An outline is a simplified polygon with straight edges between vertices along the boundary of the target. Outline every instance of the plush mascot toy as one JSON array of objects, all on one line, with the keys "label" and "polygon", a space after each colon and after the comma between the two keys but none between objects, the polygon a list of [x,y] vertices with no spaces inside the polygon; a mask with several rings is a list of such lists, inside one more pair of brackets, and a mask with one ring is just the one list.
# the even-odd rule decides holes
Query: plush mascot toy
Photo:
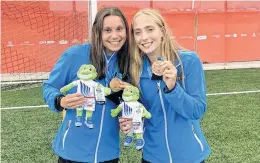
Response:
[{"label": "plush mascot toy", "polygon": [[105,102],[105,96],[110,94],[111,93],[111,89],[107,87],[105,87],[98,83],[93,80],[97,77],[97,73],[96,70],[94,66],[89,64],[88,65],[84,64],[79,69],[77,73],[79,80],[74,81],[63,87],[59,90],[63,93],[65,93],[71,89],[75,86],[77,86],[77,92],[81,93],[82,94],[87,98],[86,103],[82,106],[78,108],[76,108],[76,113],[75,126],[79,127],[82,125],[82,121],[81,121],[83,113],[83,109],[86,110],[86,114],[84,123],[85,123],[88,128],[93,128],[94,126],[92,120],[92,115],[94,110],[95,112],[95,106],[96,102],[102,104],[106,103]]},{"label": "plush mascot toy", "polygon": [[143,123],[142,118],[144,117],[148,119],[152,118],[151,117],[151,114],[147,111],[143,105],[137,101],[139,98],[139,90],[137,87],[131,86],[127,86],[124,90],[122,96],[123,100],[124,100],[116,109],[112,109],[111,112],[111,117],[116,117],[122,110],[122,118],[126,118],[132,119],[132,129],[127,135],[124,142],[124,146],[129,146],[132,145],[134,133],[136,137],[136,147],[137,151],[142,149],[144,145],[143,132]]}]

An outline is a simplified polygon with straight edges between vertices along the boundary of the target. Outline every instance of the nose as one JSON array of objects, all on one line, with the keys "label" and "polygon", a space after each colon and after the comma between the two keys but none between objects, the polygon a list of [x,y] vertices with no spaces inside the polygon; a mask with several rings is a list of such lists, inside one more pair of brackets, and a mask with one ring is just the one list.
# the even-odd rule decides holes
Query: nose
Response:
[{"label": "nose", "polygon": [[147,40],[148,38],[148,34],[146,32],[142,32],[141,39],[143,40]]},{"label": "nose", "polygon": [[118,34],[117,31],[113,31],[111,34],[111,39],[117,39],[118,38]]}]

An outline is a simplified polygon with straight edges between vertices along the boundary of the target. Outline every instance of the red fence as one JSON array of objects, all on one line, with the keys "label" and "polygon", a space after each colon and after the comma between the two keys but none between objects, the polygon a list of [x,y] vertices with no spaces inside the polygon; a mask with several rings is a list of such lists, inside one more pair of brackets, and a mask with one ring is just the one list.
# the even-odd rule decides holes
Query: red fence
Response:
[{"label": "red fence", "polygon": [[[214,2],[208,1],[183,1],[166,2],[150,1],[138,1],[134,2],[126,1],[98,1],[98,9],[107,6],[118,6],[123,10],[129,21],[139,9],[146,8],[154,8],[160,11],[169,25],[175,38],[186,48],[196,51],[200,56],[203,62],[212,63],[220,62],[249,61],[260,60],[260,2],[250,2],[218,1]],[[38,2],[34,1],[18,2],[1,1],[2,13],[2,28],[1,67],[2,73],[45,72],[50,71],[60,55],[66,48],[72,45],[86,42],[88,37],[88,2],[72,1],[60,1]]]}]

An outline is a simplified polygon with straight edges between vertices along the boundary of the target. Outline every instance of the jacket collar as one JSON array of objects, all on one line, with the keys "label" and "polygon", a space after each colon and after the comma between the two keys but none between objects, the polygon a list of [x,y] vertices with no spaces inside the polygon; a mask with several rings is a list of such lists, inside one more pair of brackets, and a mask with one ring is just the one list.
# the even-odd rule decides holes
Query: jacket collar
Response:
[{"label": "jacket collar", "polygon": [[144,78],[151,78],[152,74],[151,68],[151,64],[148,57],[146,56],[148,55],[145,55],[142,57],[143,61],[143,66],[141,72],[141,76],[139,77]]}]

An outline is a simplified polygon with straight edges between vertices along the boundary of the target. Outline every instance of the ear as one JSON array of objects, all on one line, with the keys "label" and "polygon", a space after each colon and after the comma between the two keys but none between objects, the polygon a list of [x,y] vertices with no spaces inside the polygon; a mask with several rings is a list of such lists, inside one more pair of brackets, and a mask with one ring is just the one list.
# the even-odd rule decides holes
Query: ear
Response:
[{"label": "ear", "polygon": [[165,27],[161,27],[162,37],[162,41],[163,39],[164,36],[165,38],[166,32]]}]

